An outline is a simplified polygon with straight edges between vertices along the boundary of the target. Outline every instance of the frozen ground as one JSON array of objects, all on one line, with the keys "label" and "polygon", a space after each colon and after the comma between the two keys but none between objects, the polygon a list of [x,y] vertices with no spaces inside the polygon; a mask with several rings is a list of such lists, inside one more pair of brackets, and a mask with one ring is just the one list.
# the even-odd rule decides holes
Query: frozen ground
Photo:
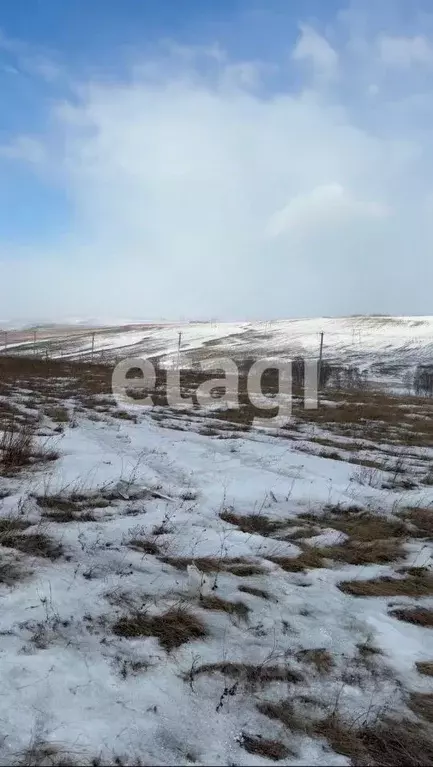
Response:
[{"label": "frozen ground", "polygon": [[[364,440],[333,429],[325,420],[305,421],[298,417],[286,433],[256,432],[203,416],[195,418],[163,408],[147,413],[136,408],[120,413],[100,396],[84,408],[77,399],[37,393],[39,387],[16,383],[1,390],[5,430],[9,408],[20,414],[22,430],[38,410],[45,413],[37,423],[35,461],[21,468],[0,465],[0,675],[0,760],[2,764],[243,765],[429,764],[433,763],[431,674],[433,658],[433,551],[431,449],[423,438],[409,447],[366,432]],[[398,721],[399,741],[389,735],[388,717]],[[411,722],[417,725],[416,750],[411,741]]]}]

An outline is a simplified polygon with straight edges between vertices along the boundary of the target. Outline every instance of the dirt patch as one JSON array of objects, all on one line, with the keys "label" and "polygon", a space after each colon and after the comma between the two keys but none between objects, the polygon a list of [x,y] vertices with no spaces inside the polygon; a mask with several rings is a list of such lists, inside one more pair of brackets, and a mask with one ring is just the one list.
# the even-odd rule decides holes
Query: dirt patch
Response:
[{"label": "dirt patch", "polygon": [[168,652],[179,647],[185,643],[205,637],[208,633],[206,628],[199,618],[184,608],[172,608],[165,613],[157,616],[150,616],[144,612],[139,612],[123,617],[114,625],[113,630],[116,635],[129,638],[150,637],[157,637],[162,647]]},{"label": "dirt patch", "polygon": [[343,581],[338,584],[338,588],[345,593],[355,596],[372,597],[381,597],[404,596],[422,597],[433,594],[433,575],[427,571],[419,575],[408,575],[403,578],[382,577],[370,580],[363,580]]},{"label": "dirt patch", "polygon": [[389,611],[389,614],[397,619],[417,625],[429,628],[433,628],[433,610],[428,608],[418,607],[414,607],[412,608],[400,608]]}]

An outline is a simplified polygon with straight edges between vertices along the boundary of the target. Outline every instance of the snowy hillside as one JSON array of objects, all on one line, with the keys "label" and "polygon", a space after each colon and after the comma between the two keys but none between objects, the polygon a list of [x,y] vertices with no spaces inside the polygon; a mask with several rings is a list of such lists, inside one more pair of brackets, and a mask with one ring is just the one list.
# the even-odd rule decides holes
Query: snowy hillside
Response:
[{"label": "snowy hillside", "polygon": [[26,331],[8,331],[7,336],[7,349],[16,353],[35,351],[54,357],[88,358],[92,351],[92,333],[94,358],[109,361],[136,355],[157,356],[168,362],[177,358],[180,335],[182,361],[214,355],[240,356],[293,357],[297,355],[318,356],[320,333],[324,332],[324,358],[358,366],[369,371],[373,377],[386,375],[391,370],[396,381],[400,380],[405,370],[418,364],[433,361],[433,317],[397,317],[363,316],[359,317],[300,319],[260,322],[222,323],[218,322],[152,323],[85,328],[76,325],[38,329],[37,333]]}]

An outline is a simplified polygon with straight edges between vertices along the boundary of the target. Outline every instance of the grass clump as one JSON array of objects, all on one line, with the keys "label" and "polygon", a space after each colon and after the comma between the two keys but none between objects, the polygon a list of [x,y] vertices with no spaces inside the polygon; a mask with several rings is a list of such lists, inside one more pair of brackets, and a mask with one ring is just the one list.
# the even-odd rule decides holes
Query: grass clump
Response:
[{"label": "grass clump", "polygon": [[399,620],[428,628],[433,628],[433,610],[428,608],[418,607],[414,607],[410,608],[397,608],[389,612],[389,614]]},{"label": "grass clump", "polygon": [[427,676],[432,676],[433,678],[433,661],[422,661],[424,662],[419,662],[415,663],[417,671],[421,674]]},{"label": "grass clump", "polygon": [[260,688],[276,682],[283,682],[296,684],[303,681],[303,677],[301,673],[286,664],[282,665],[273,665],[264,663],[260,665],[236,662],[221,662],[210,664],[204,664],[198,667],[194,671],[194,676],[205,674],[209,674],[219,673],[225,676],[239,681],[243,681],[249,689],[253,689]]},{"label": "grass clump", "polygon": [[315,648],[313,649],[303,649],[296,654],[296,658],[298,661],[307,663],[315,667],[320,674],[329,674],[335,664],[332,655],[324,648]]},{"label": "grass clump", "polygon": [[259,735],[255,736],[244,733],[242,733],[240,744],[247,752],[273,761],[278,761],[287,757],[290,755],[294,756],[295,754],[282,743],[276,740],[266,739]]},{"label": "grass clump", "polygon": [[272,520],[268,517],[259,513],[247,515],[237,515],[234,511],[227,509],[220,513],[220,518],[224,521],[236,526],[243,532],[250,534],[256,534],[266,537],[272,535],[286,525],[282,522],[277,520]]},{"label": "grass clump", "polygon": [[345,593],[355,596],[368,597],[381,597],[404,596],[421,597],[433,594],[433,575],[427,571],[415,575],[409,574],[403,578],[396,578],[385,576],[370,580],[361,580],[343,581],[338,584],[338,588]]},{"label": "grass clump", "polygon": [[149,637],[153,636],[157,638],[162,647],[168,652],[179,647],[189,641],[205,637],[208,633],[206,627],[198,617],[182,607],[177,608],[173,607],[162,615],[150,616],[145,612],[139,612],[120,618],[112,629],[116,635],[129,638]]},{"label": "grass clump", "polygon": [[200,597],[200,606],[208,610],[213,610],[225,612],[238,618],[244,620],[248,620],[249,609],[243,602],[231,602],[214,595],[209,595]]}]

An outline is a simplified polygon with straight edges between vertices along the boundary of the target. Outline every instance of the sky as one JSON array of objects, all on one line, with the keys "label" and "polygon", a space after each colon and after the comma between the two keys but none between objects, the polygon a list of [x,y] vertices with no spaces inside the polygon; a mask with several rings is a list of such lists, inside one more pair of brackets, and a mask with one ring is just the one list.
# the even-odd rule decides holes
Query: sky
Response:
[{"label": "sky", "polygon": [[431,0],[358,0],[346,4],[335,0],[104,0],[3,0],[0,7],[0,323],[13,320],[115,319],[195,319],[250,320],[371,313],[433,314],[433,5]]}]

